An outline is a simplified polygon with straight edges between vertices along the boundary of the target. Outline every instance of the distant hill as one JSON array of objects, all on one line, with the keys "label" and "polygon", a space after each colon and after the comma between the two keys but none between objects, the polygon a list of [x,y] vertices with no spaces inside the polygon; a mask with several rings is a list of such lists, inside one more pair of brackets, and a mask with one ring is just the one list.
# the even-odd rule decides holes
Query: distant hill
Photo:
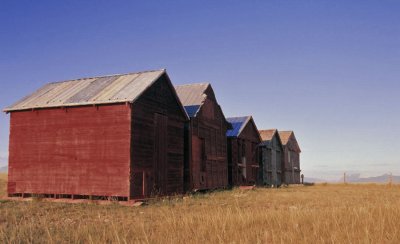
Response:
[{"label": "distant hill", "polygon": [[[384,174],[379,176],[371,177],[361,177],[361,174],[352,174],[346,176],[346,182],[349,183],[388,183],[390,179],[390,175],[388,174]],[[326,183],[324,182],[333,183],[337,182],[342,183],[343,181],[343,177],[342,177],[337,181],[333,180],[329,180],[317,178],[305,177],[303,182],[312,183]],[[392,178],[392,182],[395,183],[400,183],[400,176],[393,175]]]},{"label": "distant hill", "polygon": [[[346,182],[351,183],[388,183],[390,179],[391,176],[389,174],[385,174],[380,176],[370,177],[360,177],[360,174],[354,174],[352,175],[346,176]],[[400,183],[400,176],[397,176],[393,175],[392,178],[392,182],[395,183]],[[343,177],[338,181],[343,182]]]},{"label": "distant hill", "polygon": [[304,182],[309,183],[324,183],[329,181],[317,178],[305,177],[304,180]]},{"label": "distant hill", "polygon": [[3,166],[5,167],[0,167],[0,173],[3,173],[8,172],[8,166]]}]

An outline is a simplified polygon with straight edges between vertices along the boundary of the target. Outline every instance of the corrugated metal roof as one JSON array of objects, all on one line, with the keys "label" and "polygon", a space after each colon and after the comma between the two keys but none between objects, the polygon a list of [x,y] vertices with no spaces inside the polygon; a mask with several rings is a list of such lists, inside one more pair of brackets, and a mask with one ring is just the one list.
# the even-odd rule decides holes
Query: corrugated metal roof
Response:
[{"label": "corrugated metal roof", "polygon": [[262,141],[268,141],[272,140],[272,139],[277,132],[277,129],[272,129],[268,130],[259,130],[260,135],[262,139]]},{"label": "corrugated metal roof", "polygon": [[282,143],[282,145],[287,146],[289,141],[291,137],[293,135],[292,144],[291,148],[300,153],[301,151],[301,150],[296,137],[293,131],[279,131],[279,136]]},{"label": "corrugated metal roof", "polygon": [[193,83],[195,84],[190,84],[174,86],[180,99],[184,107],[185,106],[198,105],[202,105],[206,98],[205,92],[206,90],[210,85],[209,83]]},{"label": "corrugated metal roof", "polygon": [[205,93],[206,89],[211,85],[208,83],[193,83],[195,84],[190,84],[175,86],[176,91],[182,103],[186,110],[186,111],[190,117],[195,117],[200,108],[203,104],[207,97]]},{"label": "corrugated metal roof", "polygon": [[286,145],[287,144],[289,140],[291,135],[292,135],[293,131],[279,131],[279,135],[281,139],[283,145]]},{"label": "corrugated metal roof", "polygon": [[119,103],[124,102],[133,102],[149,87],[162,75],[167,72],[164,69],[163,70],[147,71],[135,73],[114,75],[99,77],[78,79],[60,82],[50,83],[45,85],[32,94],[24,98],[12,105],[4,109],[5,112],[41,108],[76,106],[86,105]]},{"label": "corrugated metal roof", "polygon": [[227,137],[238,137],[247,124],[251,119],[251,116],[245,116],[243,117],[235,117],[227,118],[226,120],[232,125],[232,129],[228,130],[227,133]]}]

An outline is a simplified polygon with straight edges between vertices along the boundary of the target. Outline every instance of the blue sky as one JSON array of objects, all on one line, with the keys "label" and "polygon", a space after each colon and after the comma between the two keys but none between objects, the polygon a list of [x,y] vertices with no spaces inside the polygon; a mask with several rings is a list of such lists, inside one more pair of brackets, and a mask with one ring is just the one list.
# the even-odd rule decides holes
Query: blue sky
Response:
[{"label": "blue sky", "polygon": [[[50,1],[0,1],[0,81],[1,87],[0,106],[3,108],[48,82],[91,76],[162,68],[166,68],[174,84],[205,81],[212,82],[219,101],[227,116],[253,115],[259,129],[273,128],[294,130],[302,149],[302,167],[306,176],[324,178],[339,178],[344,171],[372,175],[392,172],[400,175],[400,160],[398,156],[400,145],[400,97],[400,1],[391,0],[383,1],[279,1]],[[5,164],[7,156],[9,116],[3,113],[0,117],[0,166]]]}]

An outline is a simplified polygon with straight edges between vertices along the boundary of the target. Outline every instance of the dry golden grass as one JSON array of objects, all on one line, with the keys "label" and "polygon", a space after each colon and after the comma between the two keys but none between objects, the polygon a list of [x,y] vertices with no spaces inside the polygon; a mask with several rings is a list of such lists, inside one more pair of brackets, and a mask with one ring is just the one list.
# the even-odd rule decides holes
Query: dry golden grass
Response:
[{"label": "dry golden grass", "polygon": [[5,196],[6,194],[6,188],[7,174],[5,173],[0,173],[0,197]]},{"label": "dry golden grass", "polygon": [[[183,199],[178,198],[150,203],[149,206],[136,208],[113,205],[51,203],[39,201],[25,202],[0,201],[0,243],[120,243],[303,243],[400,243],[400,186],[363,184],[365,185],[321,185],[309,187],[299,187],[276,189],[259,189],[251,191],[236,190],[199,195]],[[0,180],[0,192],[5,195],[5,179],[3,176]]]}]

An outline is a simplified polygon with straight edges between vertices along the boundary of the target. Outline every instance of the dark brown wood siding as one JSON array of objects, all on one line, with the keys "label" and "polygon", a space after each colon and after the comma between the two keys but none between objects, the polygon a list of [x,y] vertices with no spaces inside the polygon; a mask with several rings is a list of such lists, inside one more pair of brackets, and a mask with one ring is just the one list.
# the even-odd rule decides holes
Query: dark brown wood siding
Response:
[{"label": "dark brown wood siding", "polygon": [[178,194],[183,192],[184,145],[184,130],[185,116],[178,103],[175,96],[172,91],[166,76],[163,76],[150,88],[133,104],[132,121],[132,154],[131,177],[131,198],[146,198],[156,194],[165,195]]},{"label": "dark brown wood siding", "polygon": [[271,141],[268,141],[267,145],[261,146],[259,150],[262,150],[261,156],[262,164],[262,168],[260,172],[260,180],[264,185],[275,186],[279,186],[282,184],[283,172],[282,174],[283,162],[283,147],[278,137],[278,134],[275,134]]},{"label": "dark brown wood siding", "polygon": [[[261,141],[257,129],[253,123],[248,123],[238,137],[229,138],[228,141],[229,183],[231,186],[252,185],[257,184],[258,178],[260,161],[258,156],[259,154],[258,150],[258,146]],[[244,161],[246,166],[244,169]]]},{"label": "dark brown wood siding", "polygon": [[292,136],[287,144],[288,145],[283,146],[283,174],[284,178],[283,179],[285,184],[299,184],[301,183],[301,179],[300,177],[301,173],[300,166],[300,153],[298,149],[297,148],[297,142],[293,142]]},{"label": "dark brown wood siding", "polygon": [[224,188],[228,186],[228,174],[227,151],[227,139],[226,135],[227,127],[227,123],[220,107],[217,103],[212,90],[207,90],[207,97],[208,97],[195,118],[191,118],[190,125],[190,131],[188,140],[190,144],[189,148],[189,160],[187,173],[190,174],[185,178],[189,179],[186,185],[186,190],[202,190],[209,189]]}]

